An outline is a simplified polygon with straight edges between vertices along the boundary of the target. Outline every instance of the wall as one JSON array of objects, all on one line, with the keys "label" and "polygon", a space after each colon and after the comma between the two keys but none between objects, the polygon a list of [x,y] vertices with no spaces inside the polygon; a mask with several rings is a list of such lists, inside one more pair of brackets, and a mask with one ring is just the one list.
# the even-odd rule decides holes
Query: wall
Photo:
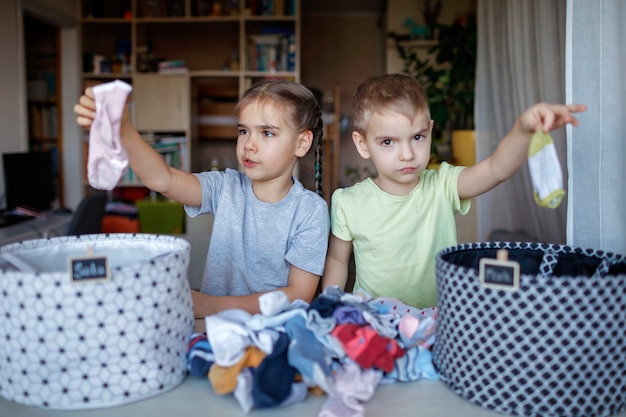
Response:
[{"label": "wall", "polygon": [[[0,109],[0,126],[2,126],[2,136],[0,140],[0,153],[23,151],[27,148],[27,134],[25,72],[25,60],[23,55],[22,20],[21,6],[19,0],[5,0],[0,2],[0,55],[5,64],[0,66]],[[4,177],[0,168],[0,207],[5,207],[4,194]],[[0,167],[2,167],[1,158]]]},{"label": "wall", "polygon": [[65,203],[67,207],[76,208],[84,196],[83,175],[82,169],[83,151],[82,129],[76,124],[76,117],[73,108],[82,92],[81,87],[81,61],[79,31],[77,27],[61,29],[61,79],[59,83],[62,87],[61,92],[62,121],[61,126],[63,138],[64,181]]},{"label": "wall", "polygon": [[[358,84],[367,77],[384,72],[385,34],[383,15],[385,11],[346,11],[303,13],[301,21],[302,34],[301,81],[305,86],[318,88],[327,95],[331,95],[336,82],[341,86],[341,114],[351,118],[351,105],[352,95]],[[351,130],[347,129],[341,137],[340,154],[340,186],[350,185],[345,178],[344,168],[357,162],[363,163],[355,150],[350,136]]]},{"label": "wall", "polygon": [[65,28],[74,27],[78,23],[77,8],[77,0],[21,0],[23,10],[40,19],[41,20],[59,27]]},{"label": "wall", "polygon": [[24,72],[25,60],[23,55],[22,16],[19,0],[0,1],[0,54],[5,65],[0,66],[0,93],[2,97],[0,104],[0,126],[2,126],[2,137],[0,141],[0,152],[7,152],[24,150],[27,146],[26,115],[25,70]]}]

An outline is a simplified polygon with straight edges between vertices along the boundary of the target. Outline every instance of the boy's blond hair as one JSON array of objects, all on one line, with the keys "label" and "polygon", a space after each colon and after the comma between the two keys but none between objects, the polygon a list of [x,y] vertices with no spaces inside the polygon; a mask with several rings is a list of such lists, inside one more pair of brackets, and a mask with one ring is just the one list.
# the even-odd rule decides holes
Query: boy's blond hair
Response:
[{"label": "boy's blond hair", "polygon": [[394,111],[412,119],[419,113],[425,112],[430,121],[430,114],[427,96],[423,87],[415,78],[405,74],[383,74],[369,78],[359,85],[353,98],[354,120],[355,130],[364,135],[371,116],[375,112]]}]

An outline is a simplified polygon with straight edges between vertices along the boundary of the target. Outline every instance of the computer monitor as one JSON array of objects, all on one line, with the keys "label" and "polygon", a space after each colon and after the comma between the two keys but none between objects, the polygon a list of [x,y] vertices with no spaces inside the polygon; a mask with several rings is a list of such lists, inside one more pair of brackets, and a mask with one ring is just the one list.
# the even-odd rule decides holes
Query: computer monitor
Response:
[{"label": "computer monitor", "polygon": [[33,151],[27,152],[6,153],[2,154],[5,192],[6,209],[11,210],[20,206],[43,211],[51,209],[52,203],[56,197],[55,164],[53,151]]}]

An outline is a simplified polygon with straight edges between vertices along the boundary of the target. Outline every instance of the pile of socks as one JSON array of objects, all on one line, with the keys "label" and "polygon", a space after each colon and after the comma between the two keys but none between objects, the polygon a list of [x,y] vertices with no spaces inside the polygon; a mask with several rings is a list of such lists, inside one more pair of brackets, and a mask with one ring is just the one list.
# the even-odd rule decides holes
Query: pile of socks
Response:
[{"label": "pile of socks", "polygon": [[364,403],[371,398],[379,384],[439,378],[432,364],[431,348],[435,339],[436,309],[420,310],[406,305],[395,299],[387,298],[365,299],[357,295],[345,293],[336,286],[327,289],[309,304],[299,300],[291,303],[282,291],[267,293],[259,298],[261,314],[252,315],[242,310],[232,309],[205,318],[206,333],[193,333],[188,350],[188,371],[193,376],[208,379],[215,393],[221,395],[232,394],[246,413],[254,409],[282,406],[302,401],[310,394],[327,396],[319,416],[363,416]]}]

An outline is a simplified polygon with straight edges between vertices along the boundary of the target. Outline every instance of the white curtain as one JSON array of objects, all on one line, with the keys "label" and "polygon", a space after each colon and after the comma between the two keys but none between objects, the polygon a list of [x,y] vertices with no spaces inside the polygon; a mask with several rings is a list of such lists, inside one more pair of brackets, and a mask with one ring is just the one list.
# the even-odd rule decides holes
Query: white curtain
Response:
[{"label": "white curtain", "polygon": [[626,30],[623,25],[626,20],[626,3],[622,0],[567,0],[567,52],[566,57],[567,101],[587,104],[588,110],[581,118],[581,127],[568,129],[569,186],[567,228],[567,244],[626,254],[626,82]]},{"label": "white curtain", "polygon": [[[478,0],[478,41],[475,110],[476,126],[476,155],[478,160],[482,160],[493,152],[499,141],[511,128],[522,111],[538,102],[560,103],[565,102],[565,46],[566,0]],[[530,176],[527,164],[509,180],[477,199],[478,215],[478,240],[487,240],[494,231],[523,232],[533,240],[555,243],[565,243],[567,207],[564,200],[557,209],[540,208],[534,201]],[[567,188],[567,164],[566,129],[552,132],[563,172],[564,184]]]}]

